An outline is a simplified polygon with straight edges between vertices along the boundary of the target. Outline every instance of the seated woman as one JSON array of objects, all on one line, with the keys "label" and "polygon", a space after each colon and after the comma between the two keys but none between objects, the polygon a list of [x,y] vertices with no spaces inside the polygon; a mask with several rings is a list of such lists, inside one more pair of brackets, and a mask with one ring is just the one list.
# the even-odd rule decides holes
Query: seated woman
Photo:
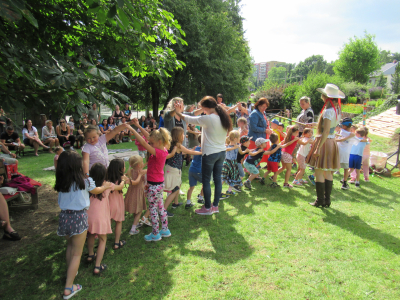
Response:
[{"label": "seated woman", "polygon": [[107,119],[103,119],[102,124],[101,124],[98,126],[101,133],[104,134],[105,134],[111,131],[111,129],[109,127]]},{"label": "seated woman", "polygon": [[60,119],[59,124],[56,128],[57,136],[57,137],[59,140],[61,146],[64,147],[68,145],[68,141],[70,145],[72,150],[75,143],[76,138],[75,137],[72,133],[69,126],[66,123],[65,119]]},{"label": "seated woman", "polygon": [[84,143],[84,133],[85,129],[90,125],[87,123],[87,119],[85,116],[82,120],[82,123],[80,124],[78,130],[77,128],[77,133],[76,137],[77,143],[78,148],[82,147]]},{"label": "seated woman", "polygon": [[[125,129],[125,130],[120,132],[119,137],[119,141],[121,142],[123,141],[123,137],[127,136],[128,137],[128,141],[130,142],[132,141],[131,138],[131,131],[129,129]],[[126,123],[126,119],[127,118],[123,117],[121,123],[124,124]]]},{"label": "seated woman", "polygon": [[[3,228],[4,232],[3,239],[13,241],[17,241],[21,239],[21,238],[17,232],[13,229],[10,223],[10,221],[8,207],[7,203],[3,195],[0,192],[0,227]],[[3,184],[4,178],[3,176],[0,176],[0,186]]]},{"label": "seated woman", "polygon": [[25,124],[22,131],[23,139],[23,143],[28,146],[32,146],[34,148],[35,156],[39,156],[38,153],[39,146],[41,146],[45,149],[49,149],[49,147],[43,144],[41,140],[39,139],[37,129],[33,126],[32,125],[32,121],[29,119],[25,119]]},{"label": "seated woman", "polygon": [[[108,128],[110,131],[113,130],[116,126],[115,122],[114,124],[114,119],[111,115],[107,120],[108,126]],[[120,133],[116,134],[114,138],[109,141],[110,144],[119,144],[120,140]]]},{"label": "seated woman", "polygon": [[49,145],[50,148],[49,153],[53,153],[52,149],[53,149],[54,146],[59,146],[59,141],[56,134],[54,127],[52,126],[53,124],[51,120],[46,120],[45,124],[46,124],[42,129],[42,140],[45,145]]},{"label": "seated woman", "polygon": [[97,123],[95,119],[93,119],[90,121],[90,125],[98,126],[97,125]]}]

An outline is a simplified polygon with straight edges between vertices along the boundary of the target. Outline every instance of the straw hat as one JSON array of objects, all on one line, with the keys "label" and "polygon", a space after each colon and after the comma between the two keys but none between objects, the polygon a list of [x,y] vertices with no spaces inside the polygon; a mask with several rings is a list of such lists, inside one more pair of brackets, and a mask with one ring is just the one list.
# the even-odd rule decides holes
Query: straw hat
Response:
[{"label": "straw hat", "polygon": [[344,98],[346,97],[344,93],[343,92],[339,90],[338,86],[331,84],[327,83],[324,89],[320,88],[317,88],[317,91],[321,93],[330,98]]}]

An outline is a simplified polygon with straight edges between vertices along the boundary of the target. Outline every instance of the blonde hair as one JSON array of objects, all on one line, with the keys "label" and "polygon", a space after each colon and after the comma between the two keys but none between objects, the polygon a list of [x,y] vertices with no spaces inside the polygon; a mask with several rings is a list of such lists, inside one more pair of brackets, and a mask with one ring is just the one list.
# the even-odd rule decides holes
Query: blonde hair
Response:
[{"label": "blonde hair", "polygon": [[166,110],[170,110],[171,111],[175,109],[174,105],[175,105],[176,102],[180,102],[182,101],[183,103],[183,99],[179,97],[175,97],[171,99],[168,104],[166,108]]},{"label": "blonde hair", "polygon": [[[323,112],[322,112],[319,117],[317,125],[317,131],[318,135],[321,135],[323,132]],[[330,101],[326,101],[329,97],[323,94],[321,94],[322,99],[326,102],[326,105],[324,111],[327,109],[332,107],[332,105],[330,103]],[[330,98],[332,101],[333,102],[337,103],[338,101],[338,99],[336,98]],[[339,112],[336,113],[339,114]]]},{"label": "blonde hair", "polygon": [[240,134],[238,130],[233,130],[229,132],[228,136],[230,141],[234,141],[236,139],[240,138]]},{"label": "blonde hair", "polygon": [[48,125],[49,123],[53,123],[52,120],[46,120],[45,125]]},{"label": "blonde hair", "polygon": [[84,135],[86,139],[87,134],[92,133],[90,132],[96,131],[98,135],[99,134],[100,136],[100,131],[98,127],[94,125],[89,125],[84,131]]},{"label": "blonde hair", "polygon": [[365,137],[367,137],[369,132],[369,129],[365,126],[363,126],[363,128],[365,132]]},{"label": "blonde hair", "polygon": [[161,141],[164,147],[168,149],[170,148],[171,142],[171,137],[170,133],[167,129],[163,128],[159,128],[158,130],[153,130],[149,135],[150,138],[154,139],[154,141]]},{"label": "blonde hair", "polygon": [[129,158],[129,168],[127,174],[130,179],[132,179],[131,176],[131,171],[135,169],[137,165],[141,162],[143,162],[143,158],[139,155],[134,155]]},{"label": "blonde hair", "polygon": [[303,101],[308,104],[309,104],[311,99],[309,97],[305,96],[301,97],[299,100],[299,104],[302,100]]},{"label": "blonde hair", "polygon": [[356,133],[358,133],[361,137],[365,137],[366,136],[366,132],[364,127],[362,127],[358,129],[357,128]]},{"label": "blonde hair", "polygon": [[241,117],[237,120],[237,124],[239,122],[243,122],[246,126],[247,124],[247,119],[243,117]]},{"label": "blonde hair", "polygon": [[56,153],[64,148],[60,146],[56,146],[54,150],[55,152]]}]

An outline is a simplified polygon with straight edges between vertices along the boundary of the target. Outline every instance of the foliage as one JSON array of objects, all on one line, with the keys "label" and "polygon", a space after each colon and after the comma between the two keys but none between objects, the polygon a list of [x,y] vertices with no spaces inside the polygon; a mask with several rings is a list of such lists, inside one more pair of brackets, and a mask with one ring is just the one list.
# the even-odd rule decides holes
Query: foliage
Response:
[{"label": "foliage", "polygon": [[346,101],[351,104],[356,104],[357,102],[357,97],[347,97],[348,100]]},{"label": "foliage", "polygon": [[[327,66],[327,62],[324,60],[322,55],[312,55],[304,60],[304,62],[302,61],[297,65],[291,74],[291,77],[301,77],[305,80],[310,72],[314,70],[316,72],[324,72]],[[293,79],[294,82],[300,81],[296,78]]]},{"label": "foliage", "polygon": [[277,86],[272,86],[269,88],[265,90],[259,90],[256,94],[256,99],[263,98],[267,98],[269,101],[269,109],[274,109],[283,108],[285,107],[284,94],[284,86],[282,85],[275,85]]},{"label": "foliage", "polygon": [[[286,69],[287,73],[286,75],[287,77],[288,78],[292,77],[292,73],[296,66],[296,64],[294,63],[280,63],[275,67],[284,67]],[[288,81],[289,83],[289,80]]]},{"label": "foliage", "polygon": [[370,89],[369,88],[370,99],[376,99],[381,98],[385,93],[385,89],[380,86],[376,87],[374,87]]},{"label": "foliage", "polygon": [[380,52],[380,60],[382,65],[384,64],[393,62],[395,60],[400,61],[400,54],[399,52],[391,53],[391,51],[389,50],[383,50],[381,51]]},{"label": "foliage", "polygon": [[391,84],[392,86],[392,92],[395,94],[399,94],[400,92],[400,63],[398,63],[396,67],[395,72],[392,76]]},{"label": "foliage", "polygon": [[378,78],[377,83],[377,87],[379,87],[386,88],[387,84],[387,78],[385,78],[383,72],[381,72],[380,76]]},{"label": "foliage", "polygon": [[368,80],[371,73],[379,69],[381,65],[379,51],[378,47],[374,39],[374,36],[366,33],[363,38],[353,37],[355,38],[350,38],[349,43],[345,44],[339,54],[339,58],[335,63],[334,69],[335,73],[341,76],[345,81],[355,81],[361,83],[366,83]]},{"label": "foliage", "polygon": [[363,104],[343,104],[342,107],[342,112],[352,113],[355,114],[359,114],[363,113]]},{"label": "foliage", "polygon": [[[311,104],[315,114],[318,114],[322,108],[324,103],[321,99],[321,94],[315,89],[320,88],[324,88],[327,83],[332,83],[338,85],[340,89],[343,81],[339,76],[335,76],[329,75],[325,73],[317,73],[311,72],[305,81],[299,87],[295,98],[299,99],[303,96],[307,96],[311,98]],[[294,113],[299,113],[301,110],[298,101],[295,101],[293,107]]]},{"label": "foliage", "polygon": [[[5,10],[1,9],[0,33],[3,37],[1,48],[2,76],[0,80],[0,96],[5,105],[14,108],[27,108],[31,111],[44,109],[55,112],[53,115],[61,115],[65,110],[82,111],[82,103],[101,101],[114,106],[119,101],[130,101],[120,90],[131,85],[127,76],[144,76],[152,74],[161,78],[169,76],[168,71],[182,67],[171,48],[165,46],[166,42],[184,45],[185,41],[180,38],[183,32],[172,14],[160,8],[158,1],[139,0],[133,5],[129,0],[107,0],[83,2],[79,0],[42,0],[38,6],[37,1],[30,0],[22,1],[0,0],[0,4]],[[164,40],[164,45],[156,45],[155,40]]]},{"label": "foliage", "polygon": [[300,84],[298,83],[292,83],[294,84],[290,84],[284,87],[284,91],[283,98],[284,107],[289,108],[287,109],[292,109],[294,102],[298,101],[300,99],[296,98],[297,91],[299,90],[300,86]]},{"label": "foliage", "polygon": [[354,82],[347,82],[343,83],[341,87],[343,92],[345,93],[346,97],[357,97],[357,99],[361,101],[366,98],[367,98],[369,88],[366,84],[362,84],[357,82],[352,81]]},{"label": "foliage", "polygon": [[[397,105],[397,97],[395,96],[390,96],[384,103],[377,108],[371,111],[366,113],[366,117],[369,118],[380,114],[393,107]],[[353,123],[355,124],[361,122],[362,120],[362,116],[357,116],[357,117],[353,119]]]},{"label": "foliage", "polygon": [[367,104],[369,106],[373,106],[378,107],[384,103],[386,101],[382,99],[381,99],[379,100],[368,101]]},{"label": "foliage", "polygon": [[273,81],[279,84],[285,83],[286,76],[287,71],[285,67],[273,67],[268,73],[268,80]]}]

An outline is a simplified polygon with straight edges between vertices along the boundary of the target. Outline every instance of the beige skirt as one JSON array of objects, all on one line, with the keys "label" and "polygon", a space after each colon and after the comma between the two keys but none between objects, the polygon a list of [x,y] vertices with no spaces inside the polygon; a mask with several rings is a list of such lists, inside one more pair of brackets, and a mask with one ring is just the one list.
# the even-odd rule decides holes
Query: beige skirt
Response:
[{"label": "beige skirt", "polygon": [[178,169],[170,166],[169,165],[165,165],[164,179],[165,184],[164,191],[169,192],[173,191],[175,189],[176,191],[176,187],[180,187],[182,182],[181,177],[182,172]]},{"label": "beige skirt", "polygon": [[331,138],[326,140],[320,150],[320,154],[317,158],[313,156],[316,148],[320,144],[321,137],[317,137],[312,145],[311,149],[307,157],[306,161],[307,165],[311,166],[317,169],[321,169],[325,171],[335,171],[340,170],[339,150],[335,139]]}]

